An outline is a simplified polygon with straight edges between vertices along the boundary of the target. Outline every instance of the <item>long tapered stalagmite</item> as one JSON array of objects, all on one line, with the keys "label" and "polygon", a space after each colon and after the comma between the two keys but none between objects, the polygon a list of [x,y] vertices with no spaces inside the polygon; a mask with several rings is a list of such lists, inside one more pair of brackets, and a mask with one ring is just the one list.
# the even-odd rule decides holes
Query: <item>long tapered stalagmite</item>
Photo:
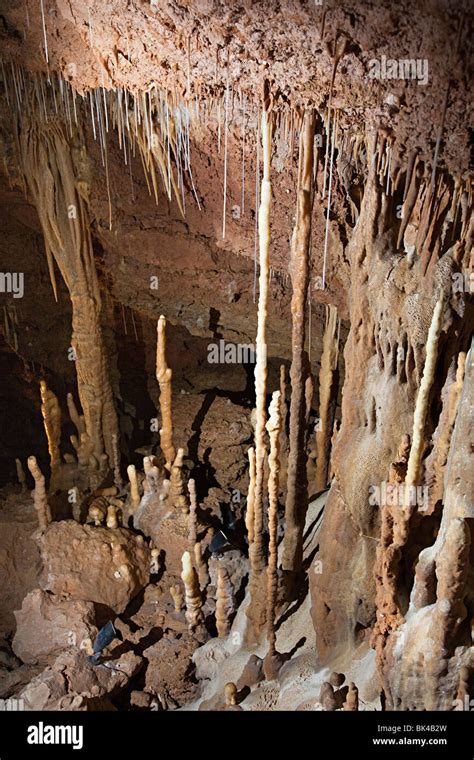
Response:
[{"label": "long tapered stalagmite", "polygon": [[197,542],[197,502],[196,485],[194,479],[189,479],[188,484],[188,488],[190,504],[188,519],[188,542],[192,548]]},{"label": "long tapered stalagmite", "polygon": [[313,111],[305,112],[300,138],[300,150],[296,220],[291,244],[290,271],[293,288],[291,304],[292,322],[292,361],[290,373],[291,385],[289,450],[288,462],[287,493],[285,509],[285,530],[282,565],[284,570],[292,572],[297,571],[301,565],[302,557],[302,539],[307,506],[307,490],[305,440],[305,372],[304,357],[306,310],[308,298],[311,225],[311,187],[313,171],[313,153],[315,122]]},{"label": "long tapered stalagmite", "polygon": [[258,318],[257,328],[255,378],[256,406],[255,450],[256,473],[254,499],[254,533],[250,554],[252,572],[257,573],[263,570],[264,562],[262,538],[263,528],[263,502],[265,447],[267,358],[267,324],[269,272],[270,222],[271,191],[270,174],[271,150],[271,125],[268,110],[268,103],[264,103],[261,119],[261,130],[263,153],[263,177],[261,185],[260,204],[258,219],[259,253],[260,272],[259,277]]},{"label": "long tapered stalagmite", "polygon": [[255,496],[255,483],[256,475],[255,452],[254,448],[252,447],[248,450],[249,470],[249,482],[245,520],[247,530],[249,547],[252,543],[254,538],[255,516],[254,508]]},{"label": "long tapered stalagmite", "polygon": [[114,485],[120,490],[122,486],[122,481],[120,469],[120,454],[117,434],[114,433],[112,436],[113,456]]},{"label": "long tapered stalagmite", "polygon": [[281,398],[280,391],[275,391],[273,395],[269,410],[269,419],[266,426],[270,440],[268,497],[269,552],[267,574],[267,625],[269,645],[269,656],[276,654],[276,633],[275,622],[278,579],[277,572],[278,551],[277,544],[279,476],[280,468],[280,450],[282,418],[281,413]]},{"label": "long tapered stalagmite", "polygon": [[319,377],[319,416],[320,424],[316,432],[316,449],[317,453],[315,486],[317,491],[325,489],[328,481],[328,467],[332,429],[330,415],[331,394],[335,367],[337,360],[337,342],[336,338],[337,326],[337,309],[330,304],[323,339],[323,347]]},{"label": "long tapered stalagmite", "polygon": [[99,284],[95,266],[90,227],[89,204],[89,179],[82,165],[85,149],[81,145],[73,151],[66,132],[66,126],[56,119],[45,121],[35,118],[36,110],[33,106],[23,114],[17,126],[17,139],[20,152],[22,171],[41,223],[53,287],[56,293],[53,259],[57,264],[69,291],[72,307],[72,334],[71,345],[76,368],[79,396],[84,415],[84,427],[91,444],[91,454],[99,471],[103,473],[113,460],[112,435],[118,433],[117,419],[108,372],[108,363],[100,320],[101,302]]},{"label": "long tapered stalagmite", "polygon": [[33,494],[34,506],[38,516],[38,520],[40,531],[44,532],[52,520],[50,507],[47,500],[45,478],[39,467],[35,456],[30,456],[27,461],[28,468],[35,481],[35,486]]},{"label": "long tapered stalagmite", "polygon": [[157,345],[156,374],[160,389],[160,406],[162,423],[162,427],[160,431],[160,445],[165,457],[167,470],[171,471],[171,467],[175,459],[176,453],[173,441],[172,412],[172,370],[168,366],[166,360],[166,320],[163,315],[158,319],[157,334]]},{"label": "long tapered stalagmite", "polygon": [[408,461],[405,483],[404,511],[409,510],[410,486],[417,484],[424,444],[424,431],[428,408],[429,395],[433,383],[438,352],[438,342],[442,327],[443,307],[443,297],[441,297],[435,305],[426,343],[426,357],[421,381],[416,401],[413,424],[413,431],[410,455]]},{"label": "long tapered stalagmite", "polygon": [[203,622],[202,601],[197,573],[193,566],[190,552],[185,552],[182,557],[182,565],[183,569],[181,574],[181,578],[185,588],[185,599],[186,611],[185,616],[190,630],[194,630],[199,624]]},{"label": "long tapered stalagmite", "polygon": [[60,447],[61,429],[61,412],[58,400],[55,394],[47,387],[46,383],[43,379],[40,383],[41,404],[41,408],[48,445],[48,449],[50,457],[50,462],[52,470],[58,467],[61,463]]},{"label": "long tapered stalagmite", "polygon": [[216,626],[219,637],[224,637],[229,633],[231,620],[230,618],[235,609],[234,590],[227,570],[224,565],[219,564],[218,571],[216,597]]}]

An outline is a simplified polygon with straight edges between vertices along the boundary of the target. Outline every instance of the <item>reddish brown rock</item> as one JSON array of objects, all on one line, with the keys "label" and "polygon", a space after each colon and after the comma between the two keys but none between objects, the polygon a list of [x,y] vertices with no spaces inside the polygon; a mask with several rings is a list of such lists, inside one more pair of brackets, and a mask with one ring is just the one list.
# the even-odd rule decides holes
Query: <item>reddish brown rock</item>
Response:
[{"label": "reddish brown rock", "polygon": [[13,651],[25,663],[32,664],[50,660],[53,656],[57,656],[61,650],[74,646],[80,647],[82,641],[87,638],[94,640],[97,633],[95,622],[95,611],[93,603],[79,600],[67,600],[38,589],[28,594],[24,599],[21,610],[15,612],[17,623],[17,628],[13,643]]},{"label": "reddish brown rock", "polygon": [[5,579],[0,585],[0,631],[15,631],[16,622],[13,612],[20,608],[23,599],[29,591],[38,586],[41,567],[41,558],[36,544],[31,537],[38,527],[37,516],[29,494],[16,494],[10,493],[4,501],[0,501],[0,578]]},{"label": "reddish brown rock", "polygon": [[149,571],[150,553],[142,537],[138,536],[123,528],[112,529],[100,528],[79,524],[74,521],[64,521],[51,524],[45,533],[38,539],[46,572],[43,588],[69,599],[82,599],[106,605],[119,614],[123,612],[131,600],[149,582]]},{"label": "reddish brown rock", "polygon": [[148,661],[145,691],[157,695],[165,691],[181,705],[191,700],[196,695],[196,684],[193,677],[194,667],[192,660],[192,655],[199,645],[198,641],[189,634],[183,634],[179,639],[169,636],[165,636],[156,643],[144,651],[144,656]]}]

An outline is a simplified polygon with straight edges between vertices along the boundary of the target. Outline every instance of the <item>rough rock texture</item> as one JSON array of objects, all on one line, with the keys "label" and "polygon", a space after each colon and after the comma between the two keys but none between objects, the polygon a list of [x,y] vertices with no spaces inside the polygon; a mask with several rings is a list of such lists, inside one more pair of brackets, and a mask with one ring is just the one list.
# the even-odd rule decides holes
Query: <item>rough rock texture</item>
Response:
[{"label": "rough rock texture", "polygon": [[5,580],[0,585],[0,632],[7,631],[14,631],[15,627],[14,611],[20,608],[24,597],[34,588],[38,585],[41,568],[41,560],[37,546],[32,537],[38,526],[37,516],[29,495],[20,496],[12,493],[0,495],[0,577]]},{"label": "rough rock texture", "polygon": [[106,605],[117,613],[123,612],[130,601],[149,581],[149,550],[142,538],[123,528],[114,529],[98,528],[79,524],[73,521],[63,521],[49,525],[48,530],[38,539],[45,569],[43,588],[68,599],[87,600]]},{"label": "rough rock texture", "polygon": [[60,651],[73,646],[79,647],[84,639],[89,638],[93,641],[97,633],[97,628],[95,624],[95,611],[93,603],[84,601],[74,600],[69,601],[41,590],[37,589],[28,594],[23,601],[22,608],[14,614],[17,621],[17,629],[12,645],[13,651],[24,663],[33,664],[40,662],[50,661],[52,657],[58,655]]},{"label": "rough rock texture", "polygon": [[109,698],[116,697],[128,685],[130,680],[140,669],[143,663],[142,659],[131,652],[127,652],[108,666],[106,665],[94,666],[89,663],[84,652],[69,650],[60,655],[56,660],[29,683],[27,687],[20,691],[18,697],[24,700],[26,710],[92,710],[115,709]]},{"label": "rough rock texture", "polygon": [[[453,439],[448,460],[441,525],[435,543],[420,554],[416,570],[417,574],[405,622],[393,633],[389,642],[384,674],[389,684],[387,697],[389,708],[406,710],[454,710],[462,667],[472,668],[473,652],[470,615],[473,599],[473,576],[471,528],[474,515],[472,496],[474,489],[474,473],[471,465],[474,445],[474,428],[472,416],[474,397],[474,369],[472,347],[466,361],[466,372],[453,434]],[[433,591],[427,595],[426,588]],[[421,584],[425,590],[422,594]]]},{"label": "rough rock texture", "polygon": [[196,683],[193,676],[194,668],[192,657],[194,652],[199,646],[199,642],[186,632],[178,639],[173,636],[166,636],[162,638],[155,644],[144,650],[143,655],[148,661],[145,690],[150,693],[156,695],[167,693],[180,704],[184,704],[192,699],[196,692]]}]

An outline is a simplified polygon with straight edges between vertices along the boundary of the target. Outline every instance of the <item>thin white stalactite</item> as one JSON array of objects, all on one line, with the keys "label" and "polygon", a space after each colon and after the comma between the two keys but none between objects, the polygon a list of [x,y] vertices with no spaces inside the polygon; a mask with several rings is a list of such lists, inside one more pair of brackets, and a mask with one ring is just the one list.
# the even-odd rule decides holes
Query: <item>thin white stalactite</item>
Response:
[{"label": "thin white stalactite", "polygon": [[42,23],[44,39],[44,50],[46,63],[49,64],[49,58],[47,38],[46,25],[45,20],[44,7],[43,0],[40,0],[41,9]]},{"label": "thin white stalactite", "polygon": [[242,111],[243,109],[242,122],[242,159],[241,182],[241,217],[245,216],[244,215],[245,209],[245,136],[245,127],[246,105],[246,99],[244,94],[243,98]]},{"label": "thin white stalactite", "polygon": [[255,182],[255,221],[254,244],[254,262],[253,285],[253,303],[255,304],[256,300],[257,278],[257,259],[258,237],[258,210],[260,202],[260,147],[259,124],[259,113],[257,109],[256,134],[256,159]]},{"label": "thin white stalactite", "polygon": [[334,117],[333,126],[333,131],[331,148],[330,169],[328,191],[327,216],[326,219],[325,240],[324,247],[323,270],[322,277],[322,288],[324,291],[326,284],[326,277],[327,257],[328,247],[329,225],[330,210],[331,206],[332,190],[333,164],[335,141],[335,137],[337,129],[337,112]]},{"label": "thin white stalactite", "polygon": [[326,144],[325,159],[323,176],[323,180],[322,199],[326,198],[325,197],[326,191],[326,184],[328,163],[329,151],[330,142],[331,142],[330,136],[331,124],[330,115],[330,111],[328,108],[328,115],[326,127]]},{"label": "thin white stalactite", "polygon": [[89,90],[90,101],[91,117],[91,118],[94,140],[97,140],[97,136],[96,132],[94,114],[94,110],[93,97],[92,90]]},{"label": "thin white stalactite", "polygon": [[224,178],[223,201],[223,213],[222,236],[225,240],[226,224],[227,189],[227,164],[228,142],[228,131],[229,109],[229,82],[227,77],[226,89],[225,104],[224,140]]}]

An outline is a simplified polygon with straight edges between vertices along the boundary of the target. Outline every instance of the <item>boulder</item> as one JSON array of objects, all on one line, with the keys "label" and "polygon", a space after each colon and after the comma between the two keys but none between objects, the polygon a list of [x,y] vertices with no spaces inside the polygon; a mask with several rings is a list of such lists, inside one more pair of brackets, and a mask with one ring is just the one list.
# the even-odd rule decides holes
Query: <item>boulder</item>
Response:
[{"label": "boulder", "polygon": [[51,594],[40,589],[36,589],[28,594],[23,601],[21,610],[15,612],[17,628],[12,647],[14,652],[24,663],[31,664],[46,662],[59,654],[62,650],[72,646],[80,647],[81,642],[87,638],[94,640],[97,633],[95,622],[95,611],[93,603],[80,600],[68,600]]},{"label": "boulder", "polygon": [[83,525],[71,520],[51,523],[48,528],[38,539],[45,570],[45,578],[42,584],[43,588],[68,599],[86,600],[105,605],[120,615],[128,604],[149,581],[150,552],[142,536],[135,535],[127,529],[121,528],[112,529]]}]

